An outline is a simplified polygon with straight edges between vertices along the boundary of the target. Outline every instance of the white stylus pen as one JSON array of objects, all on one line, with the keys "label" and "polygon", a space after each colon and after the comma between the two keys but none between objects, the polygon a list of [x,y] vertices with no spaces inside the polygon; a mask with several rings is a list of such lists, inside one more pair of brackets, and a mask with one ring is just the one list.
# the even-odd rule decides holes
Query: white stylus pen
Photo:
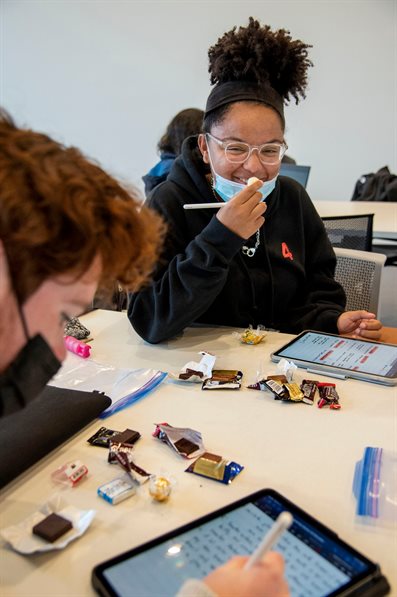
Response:
[{"label": "white stylus pen", "polygon": [[192,209],[203,209],[209,208],[216,209],[220,208],[226,204],[223,202],[215,202],[213,203],[206,203],[188,204],[184,204],[183,207],[185,210]]},{"label": "white stylus pen", "polygon": [[255,550],[251,555],[244,567],[245,569],[249,569],[256,563],[263,558],[263,557],[272,547],[277,541],[283,533],[286,530],[290,527],[293,521],[293,517],[289,512],[285,511],[278,516],[273,525]]}]

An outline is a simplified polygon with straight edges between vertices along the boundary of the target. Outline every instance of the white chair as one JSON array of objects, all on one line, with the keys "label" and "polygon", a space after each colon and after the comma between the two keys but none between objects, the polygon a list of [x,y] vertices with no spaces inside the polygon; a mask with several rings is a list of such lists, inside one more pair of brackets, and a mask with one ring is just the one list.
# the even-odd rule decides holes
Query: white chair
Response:
[{"label": "white chair", "polygon": [[377,314],[378,308],[381,278],[382,269],[386,260],[386,256],[381,254],[370,252],[334,247],[334,249],[337,259],[337,263],[335,273],[335,279],[341,284],[345,291],[347,300],[346,311],[364,309]]}]

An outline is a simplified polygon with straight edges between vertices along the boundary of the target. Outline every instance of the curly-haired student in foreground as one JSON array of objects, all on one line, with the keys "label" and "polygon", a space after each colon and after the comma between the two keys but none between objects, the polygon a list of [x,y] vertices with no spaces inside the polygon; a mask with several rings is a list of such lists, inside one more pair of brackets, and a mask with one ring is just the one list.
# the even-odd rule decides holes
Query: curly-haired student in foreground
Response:
[{"label": "curly-haired student in foreground", "polygon": [[[135,289],[147,280],[156,259],[164,232],[164,224],[158,216],[139,204],[137,200],[99,167],[86,159],[78,150],[60,145],[45,135],[17,127],[5,113],[0,113],[0,413],[15,429],[15,433],[28,433],[30,429],[22,429],[14,422],[20,410],[38,397],[45,385],[58,370],[65,355],[63,332],[65,320],[80,313],[90,306],[98,284],[111,286],[116,278],[127,288]],[[202,581],[190,579],[181,590],[181,595],[223,597],[234,592],[242,597],[261,595],[288,596],[288,585],[283,577],[284,563],[280,554],[270,553],[250,570],[243,570],[247,557],[236,557],[215,570]],[[3,459],[7,459],[7,451],[15,448],[4,445]]]},{"label": "curly-haired student in foreground", "polygon": [[[175,162],[166,182],[152,192],[147,204],[161,214],[167,222],[168,232],[160,262],[155,272],[153,284],[132,296],[129,305],[129,318],[136,331],[149,342],[156,343],[172,337],[194,322],[241,327],[260,324],[283,332],[296,333],[308,329],[337,333],[353,333],[359,336],[375,339],[380,336],[381,324],[374,314],[363,311],[345,312],[345,293],[334,277],[336,259],[322,222],[304,188],[294,181],[279,175],[280,163],[286,151],[284,105],[293,98],[297,104],[305,95],[308,68],[313,65],[308,57],[309,45],[292,38],[285,29],[274,31],[250,17],[248,26],[226,32],[209,51],[209,72],[213,88],[207,100],[203,125],[203,133],[186,141],[181,155]],[[183,209],[184,204],[213,203],[219,201],[219,209]]]}]

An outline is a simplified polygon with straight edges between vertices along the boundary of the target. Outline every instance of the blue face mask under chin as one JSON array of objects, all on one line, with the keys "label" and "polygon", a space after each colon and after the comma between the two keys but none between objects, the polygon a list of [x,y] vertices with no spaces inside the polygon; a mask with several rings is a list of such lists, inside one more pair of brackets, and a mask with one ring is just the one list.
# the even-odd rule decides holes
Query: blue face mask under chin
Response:
[{"label": "blue face mask under chin", "polygon": [[[238,183],[227,179],[221,176],[214,171],[214,183],[213,188],[223,200],[227,202],[235,196],[239,192],[247,186],[242,183]],[[262,193],[262,201],[266,200],[266,199],[274,189],[275,187],[278,176],[278,174],[272,179],[264,182],[262,186],[257,190]]]}]

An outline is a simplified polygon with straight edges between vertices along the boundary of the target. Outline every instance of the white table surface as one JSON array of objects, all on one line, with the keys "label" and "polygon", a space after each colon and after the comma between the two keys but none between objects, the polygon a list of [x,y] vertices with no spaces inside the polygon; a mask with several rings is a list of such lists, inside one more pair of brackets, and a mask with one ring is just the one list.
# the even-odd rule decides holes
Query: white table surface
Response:
[{"label": "white table surface", "polygon": [[397,203],[393,202],[376,202],[354,201],[312,201],[321,217],[332,216],[357,215],[374,213],[373,230],[373,236],[377,238],[384,238],[397,239]]},{"label": "white table surface", "polygon": [[[26,557],[18,554],[0,542],[0,596],[74,596],[93,595],[90,578],[92,568],[100,562],[261,488],[274,488],[337,532],[343,539],[380,564],[393,588],[392,594],[397,596],[397,533],[391,529],[369,529],[355,522],[355,504],[351,489],[355,462],[361,458],[365,445],[377,446],[396,451],[397,389],[351,380],[337,382],[342,408],[339,412],[300,404],[279,403],[267,393],[242,388],[238,391],[202,392],[199,385],[166,381],[153,392],[134,405],[104,420],[97,420],[34,466],[0,492],[0,527],[4,527],[21,521],[58,490],[69,503],[83,509],[96,508],[96,517],[86,533],[62,551]],[[269,354],[288,340],[291,336],[269,333],[264,343],[254,346],[241,345],[227,328],[190,328],[181,338],[156,346],[148,345],[135,334],[123,312],[95,311],[81,319],[92,331],[92,357],[98,361],[131,368],[148,367],[177,372],[188,360],[199,360],[198,350],[209,350],[218,356],[216,366],[222,368],[240,368],[244,373],[244,383],[251,383],[260,367],[269,374],[275,372],[277,366],[270,361]],[[96,495],[97,487],[117,476],[119,469],[107,463],[107,450],[89,445],[86,441],[102,425],[119,430],[129,427],[143,434],[136,446],[136,463],[150,472],[167,471],[175,477],[177,484],[168,503],[155,503],[148,495],[146,486],[141,487],[137,495],[115,506],[111,506]],[[165,421],[175,426],[188,426],[201,431],[207,450],[242,463],[246,468],[229,486],[183,472],[189,462],[181,458],[167,446],[151,436],[155,423]],[[78,458],[89,467],[89,475],[78,487],[59,490],[50,479],[51,472],[66,462]],[[304,370],[297,370],[296,381],[303,379]]]}]

